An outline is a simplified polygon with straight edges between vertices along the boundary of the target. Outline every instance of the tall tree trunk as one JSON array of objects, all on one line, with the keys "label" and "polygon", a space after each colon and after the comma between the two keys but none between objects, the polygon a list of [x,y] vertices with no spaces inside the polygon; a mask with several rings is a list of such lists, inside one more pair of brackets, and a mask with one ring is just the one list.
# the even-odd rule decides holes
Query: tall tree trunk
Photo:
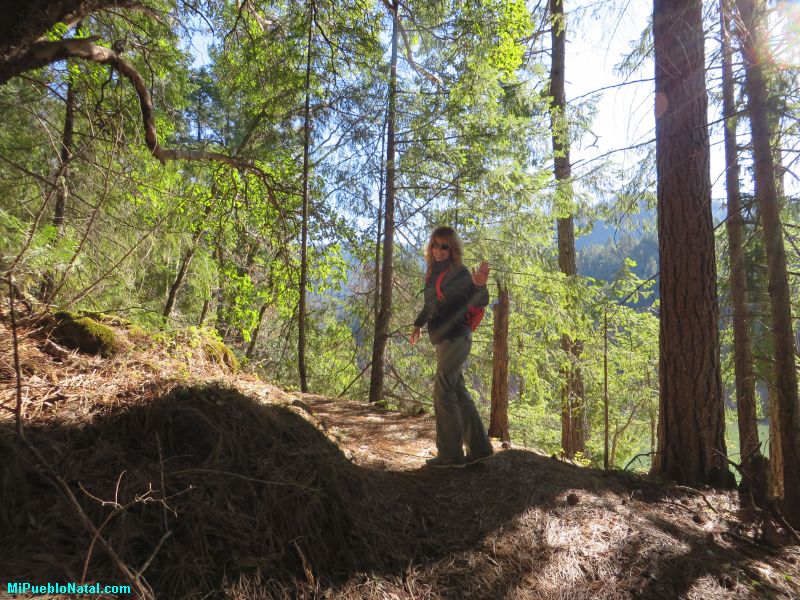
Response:
[{"label": "tall tree trunk", "polygon": [[498,302],[494,310],[493,359],[493,372],[491,392],[491,408],[488,435],[506,442],[510,441],[508,415],[508,338],[509,316],[509,297],[507,288],[498,284]]},{"label": "tall tree trunk", "polygon": [[[782,459],[780,425],[780,411],[772,361],[770,360],[769,369],[773,371],[768,387],[768,401],[770,448],[770,493],[776,498],[784,497],[783,476],[784,463]],[[783,167],[783,153],[781,149],[781,117],[787,113],[787,96],[779,89],[767,89],[768,124],[771,134],[771,145],[773,152],[775,171],[776,192],[778,201],[781,205],[785,202],[785,189],[784,178],[787,170]],[[770,295],[767,287],[763,296],[764,306],[769,308],[770,302]],[[774,352],[774,343],[770,343],[768,356],[772,356]],[[764,321],[771,322],[771,316]],[[780,74],[776,74],[776,79],[780,78]],[[766,309],[771,313],[771,308]],[[761,239],[765,238],[761,233]]]},{"label": "tall tree trunk", "polygon": [[774,369],[779,416],[783,469],[784,503],[787,518],[796,526],[800,525],[800,466],[800,406],[798,402],[797,375],[794,357],[795,350],[792,330],[790,294],[773,156],[771,148],[767,109],[767,86],[762,66],[767,44],[762,13],[757,16],[754,0],[736,0],[744,30],[740,32],[745,66],[745,87],[747,92],[754,160],[755,193],[763,224],[772,315],[772,333],[775,355]]},{"label": "tall tree trunk", "polygon": [[[565,75],[565,57],[566,23],[563,7],[563,0],[550,0],[552,53],[551,57],[550,92],[552,99],[550,108],[552,140],[554,156],[554,173],[556,181],[556,205],[562,207],[567,206],[571,214],[572,193],[568,120],[566,114]],[[561,341],[562,349],[570,359],[571,366],[563,371],[564,383],[562,390],[562,448],[567,457],[572,458],[576,452],[585,452],[585,411],[582,376],[578,364],[583,343],[564,334]],[[564,218],[559,218],[557,224],[559,269],[570,278],[576,276],[575,244],[573,219],[572,214]]]},{"label": "tall tree trunk", "polygon": [[398,45],[399,41],[398,16],[399,0],[393,0],[392,7],[393,24],[392,29],[391,66],[389,81],[388,100],[386,172],[386,184],[384,214],[384,230],[380,312],[376,321],[372,357],[369,402],[379,402],[383,396],[385,351],[388,339],[392,305],[393,259],[395,183],[395,133]]},{"label": "tall tree trunk", "polygon": [[653,31],[655,49],[656,127],[658,222],[660,261],[660,403],[657,452],[653,465],[653,473],[684,483],[732,484],[732,478],[727,468],[724,435],[724,406],[721,386],[714,239],[711,209],[711,192],[704,53],[704,33],[700,0],[654,0]]},{"label": "tall tree trunk", "polygon": [[204,301],[200,316],[198,320],[198,326],[202,326],[208,314],[210,306],[211,300],[209,299],[204,300]]},{"label": "tall tree trunk", "polygon": [[[653,458],[657,450],[657,415],[651,404],[648,402],[648,413],[650,424],[650,449],[651,461]],[[645,387],[648,392],[651,388],[651,373],[650,369],[646,367],[645,372]],[[649,356],[647,363],[649,366]]]},{"label": "tall tree trunk", "polygon": [[254,353],[265,313],[268,307],[268,303],[265,302],[262,306],[260,310],[257,324],[251,335],[251,339],[248,346],[245,356],[249,361],[251,359]]},{"label": "tall tree trunk", "polygon": [[649,410],[650,424],[650,453],[654,456],[657,450],[657,423],[655,410]]},{"label": "tall tree trunk", "polygon": [[784,497],[783,473],[784,473],[782,449],[780,420],[781,416],[777,388],[773,380],[767,381],[767,388],[770,438],[769,445],[770,479],[769,493],[774,497],[779,498]]},{"label": "tall tree trunk", "polygon": [[170,288],[162,315],[165,324],[171,315],[177,296],[178,291],[184,280],[190,263],[196,250],[196,244],[199,237],[199,231],[192,239],[192,243],[185,253],[182,260],[174,281]]},{"label": "tall tree trunk", "polygon": [[604,469],[609,469],[609,407],[608,384],[608,306],[604,310],[604,332],[603,365],[604,401]]},{"label": "tall tree trunk", "polygon": [[165,322],[169,319],[177,299],[178,292],[183,283],[193,256],[197,249],[198,243],[203,232],[203,226],[211,212],[213,199],[216,195],[217,187],[213,184],[211,194],[211,199],[206,206],[203,217],[203,222],[194,225],[199,226],[192,237],[191,242],[184,255],[174,281],[170,288],[162,315]]},{"label": "tall tree trunk", "polygon": [[298,331],[298,368],[300,380],[300,388],[303,393],[308,392],[306,361],[306,335],[307,313],[306,303],[307,299],[308,259],[307,248],[308,240],[309,178],[310,136],[311,132],[310,97],[310,85],[312,61],[312,48],[315,6],[313,0],[309,4],[309,18],[307,42],[307,58],[305,82],[304,129],[303,178],[302,219],[301,234],[301,268],[299,288]]},{"label": "tall tree trunk", "polygon": [[[373,298],[373,318],[376,325],[379,319],[380,311],[381,285],[381,249],[383,212],[385,189],[385,176],[384,165],[382,161],[381,168],[377,217],[376,221],[377,225],[374,267],[374,284],[375,286]],[[386,128],[387,124],[385,118],[381,134],[381,158],[383,159],[385,150],[386,140]]]},{"label": "tall tree trunk", "polygon": [[[75,87],[72,75],[68,72],[64,123],[60,153],[60,164],[56,181],[56,195],[53,224],[56,228],[58,237],[63,236],[66,207],[69,196],[68,180],[69,176],[69,166],[72,155],[74,132],[75,100]],[[44,276],[39,296],[43,303],[49,304],[52,300],[55,285],[54,272],[47,271]]]},{"label": "tall tree trunk", "polygon": [[726,164],[727,217],[726,224],[729,242],[728,247],[730,275],[730,289],[733,319],[735,381],[741,464],[747,486],[760,506],[764,506],[767,495],[766,465],[760,451],[756,418],[755,382],[753,370],[753,360],[749,329],[749,315],[747,307],[746,266],[743,243],[744,221],[741,210],[736,127],[737,123],[730,32],[730,17],[733,0],[720,0],[720,17],[722,40],[722,73],[724,132],[724,141]]},{"label": "tall tree trunk", "polygon": [[380,317],[381,295],[381,245],[382,237],[383,201],[383,194],[379,192],[379,203],[377,217],[377,224],[376,241],[374,265],[374,283],[375,287],[373,297],[373,318],[376,325]]}]

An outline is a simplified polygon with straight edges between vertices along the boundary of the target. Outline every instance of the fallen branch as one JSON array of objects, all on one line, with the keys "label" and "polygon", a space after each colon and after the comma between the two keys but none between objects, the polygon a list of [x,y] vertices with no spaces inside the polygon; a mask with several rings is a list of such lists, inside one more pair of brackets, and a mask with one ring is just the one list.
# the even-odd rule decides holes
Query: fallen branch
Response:
[{"label": "fallen branch", "polygon": [[68,358],[71,354],[70,351],[63,347],[48,339],[44,343],[42,347],[42,351],[55,358],[64,359]]},{"label": "fallen branch", "polygon": [[167,530],[165,534],[161,538],[151,554],[139,570],[137,571],[136,575],[137,581],[145,571],[150,565],[159,551],[163,544],[172,534],[172,530]]},{"label": "fallen branch", "polygon": [[364,367],[358,375],[350,381],[350,383],[337,395],[337,399],[343,397],[345,393],[349,390],[356,381],[362,377],[365,372],[369,369],[372,364],[370,360]]},{"label": "fallen branch", "polygon": [[781,512],[775,507],[774,512],[778,518],[787,530],[792,536],[800,546],[800,533],[791,526]]},{"label": "fallen branch", "polygon": [[651,501],[651,502],[659,504],[663,504],[669,506],[680,508],[687,511],[691,513],[698,518],[702,520],[702,516],[698,512],[691,508],[683,505],[679,503],[667,500],[662,500],[656,499]]},{"label": "fallen branch", "polygon": [[700,491],[690,487],[681,485],[675,485],[674,488],[677,489],[690,492],[700,496],[704,501],[707,506],[715,513],[718,514],[718,512],[711,504],[705,495]]}]

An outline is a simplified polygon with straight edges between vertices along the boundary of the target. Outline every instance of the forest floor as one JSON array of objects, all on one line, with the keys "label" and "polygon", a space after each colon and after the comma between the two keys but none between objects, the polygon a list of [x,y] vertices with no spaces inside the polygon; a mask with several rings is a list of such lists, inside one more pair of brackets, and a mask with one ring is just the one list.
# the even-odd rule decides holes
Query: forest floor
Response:
[{"label": "forest floor", "polygon": [[[736,492],[681,487],[626,473],[585,468],[525,448],[500,449],[488,461],[460,470],[437,470],[424,465],[435,449],[432,415],[406,415],[355,402],[282,390],[246,373],[234,372],[194,337],[152,337],[123,323],[114,324],[123,348],[112,359],[54,350],[46,322],[22,322],[20,330],[24,440],[17,432],[13,411],[17,398],[11,335],[5,318],[0,325],[0,597],[8,597],[6,582],[82,582],[125,583],[122,564],[157,598],[513,599],[742,598],[800,598],[800,548],[772,520],[744,520]],[[91,533],[81,512],[100,530]]]}]

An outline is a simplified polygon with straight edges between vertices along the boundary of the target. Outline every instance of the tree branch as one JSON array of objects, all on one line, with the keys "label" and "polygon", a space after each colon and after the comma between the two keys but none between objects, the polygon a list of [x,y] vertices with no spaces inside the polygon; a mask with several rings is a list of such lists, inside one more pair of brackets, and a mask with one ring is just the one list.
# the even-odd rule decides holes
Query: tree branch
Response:
[{"label": "tree branch", "polygon": [[[14,66],[15,75],[31,69],[40,68],[67,58],[76,58],[108,65],[130,81],[134,88],[139,99],[146,144],[152,155],[163,164],[170,160],[211,161],[221,162],[237,169],[254,172],[264,183],[268,193],[269,200],[285,220],[285,216],[278,203],[271,185],[269,175],[252,160],[212,151],[163,148],[158,141],[155,123],[153,102],[147,84],[132,64],[113,50],[96,44],[98,36],[84,38],[37,42],[32,45]],[[0,76],[0,85],[5,81]]]},{"label": "tree branch", "polygon": [[[439,87],[442,83],[441,80],[436,76],[414,61],[411,48],[411,44],[406,30],[402,23],[398,10],[396,17],[396,22],[400,33],[403,39],[403,45],[406,55],[406,59],[412,69],[422,77],[428,80]],[[394,15],[395,9],[388,0],[383,0],[384,6]]]},{"label": "tree branch", "polygon": [[132,64],[111,49],[94,44],[100,36],[93,36],[85,38],[38,42],[32,45],[14,67],[15,75],[69,58],[77,58],[108,65],[132,82],[139,99],[145,133],[145,143],[152,153],[163,165],[168,160],[213,160],[223,162],[237,168],[260,171],[252,160],[233,157],[216,152],[164,149],[158,142],[154,120],[154,109],[151,95],[144,80]]}]

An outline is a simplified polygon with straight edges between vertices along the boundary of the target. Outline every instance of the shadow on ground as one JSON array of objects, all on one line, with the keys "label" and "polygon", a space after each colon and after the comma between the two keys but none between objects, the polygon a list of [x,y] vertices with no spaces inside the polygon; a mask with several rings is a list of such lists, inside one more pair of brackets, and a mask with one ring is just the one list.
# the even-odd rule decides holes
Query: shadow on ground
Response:
[{"label": "shadow on ground", "polygon": [[[340,596],[344,597],[560,598],[567,589],[571,598],[663,598],[684,596],[701,577],[732,597],[744,597],[753,590],[743,580],[757,581],[776,598],[786,589],[770,584],[749,562],[767,551],[741,542],[719,542],[692,523],[654,516],[632,491],[647,483],[584,469],[526,451],[508,450],[477,466],[462,470],[435,470],[422,466],[423,459],[408,458],[402,470],[388,468],[385,460],[355,465],[335,442],[297,407],[262,404],[225,387],[185,388],[146,402],[129,402],[113,412],[95,414],[90,422],[59,422],[27,429],[29,438],[67,482],[91,518],[128,566],[137,571],[148,564],[143,576],[159,598]],[[82,527],[78,518],[6,422],[0,431],[0,580],[5,581],[120,581],[120,575],[108,556]],[[387,416],[387,421],[417,440],[412,420]],[[357,439],[351,430],[347,442],[380,446],[380,440]],[[573,507],[564,501],[568,491],[579,499]]]}]

